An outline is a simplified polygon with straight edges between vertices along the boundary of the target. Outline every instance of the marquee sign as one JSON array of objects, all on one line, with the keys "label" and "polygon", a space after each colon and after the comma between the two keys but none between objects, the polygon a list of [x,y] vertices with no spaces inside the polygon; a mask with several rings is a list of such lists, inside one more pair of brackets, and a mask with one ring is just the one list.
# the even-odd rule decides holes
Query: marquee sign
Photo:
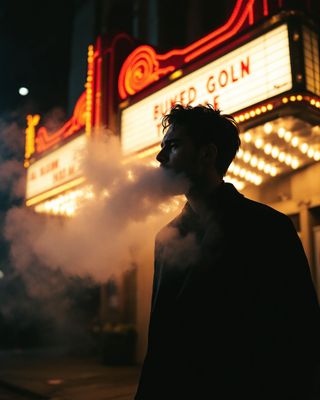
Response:
[{"label": "marquee sign", "polygon": [[121,118],[121,134],[122,150],[125,155],[144,149],[159,142],[162,134],[161,117],[176,103],[196,105],[209,103],[220,109],[225,113],[233,113],[254,104],[277,95],[292,88],[292,79],[289,48],[288,27],[284,24],[235,50],[170,84],[131,106],[123,110]]},{"label": "marquee sign", "polygon": [[44,157],[35,162],[28,168],[27,173],[26,195],[26,199],[29,199],[39,194],[61,185],[74,179],[82,175],[81,161],[86,145],[87,136],[83,134],[75,139]]}]

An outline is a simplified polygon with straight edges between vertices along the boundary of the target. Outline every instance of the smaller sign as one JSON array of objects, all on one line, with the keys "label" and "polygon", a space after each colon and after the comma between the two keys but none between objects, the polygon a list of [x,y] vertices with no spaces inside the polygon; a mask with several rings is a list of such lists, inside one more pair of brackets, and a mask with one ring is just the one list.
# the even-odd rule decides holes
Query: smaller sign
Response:
[{"label": "smaller sign", "polygon": [[27,171],[26,198],[27,200],[39,194],[59,186],[80,176],[83,174],[81,161],[85,150],[87,137],[83,134],[75,139],[32,164]]}]

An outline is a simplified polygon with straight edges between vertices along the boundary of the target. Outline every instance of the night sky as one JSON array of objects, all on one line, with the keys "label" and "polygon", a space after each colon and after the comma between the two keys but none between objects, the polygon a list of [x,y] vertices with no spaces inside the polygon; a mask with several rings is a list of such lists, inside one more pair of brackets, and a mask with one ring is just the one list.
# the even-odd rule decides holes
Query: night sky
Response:
[{"label": "night sky", "polygon": [[[5,117],[22,112],[45,112],[54,107],[66,108],[67,98],[69,62],[73,1],[57,0],[50,2],[42,1],[0,0],[0,45],[1,51],[0,72],[0,117]],[[18,91],[21,86],[25,86],[30,90],[29,95],[24,97],[19,95]]]}]

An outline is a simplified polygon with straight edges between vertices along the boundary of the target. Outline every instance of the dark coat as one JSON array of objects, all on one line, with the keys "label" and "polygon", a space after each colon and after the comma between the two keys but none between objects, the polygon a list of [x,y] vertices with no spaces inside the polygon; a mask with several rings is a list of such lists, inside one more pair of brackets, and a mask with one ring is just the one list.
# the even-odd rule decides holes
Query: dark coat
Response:
[{"label": "dark coat", "polygon": [[190,206],[186,205],[181,214],[157,235],[155,253],[155,265],[148,347],[135,400],[204,399],[229,400],[245,399],[250,400],[307,400],[313,379],[315,368],[319,362],[320,322],[319,308],[306,257],[299,238],[291,221],[288,217],[265,205],[250,200],[241,195],[231,184],[224,183],[217,189],[212,201],[213,216],[207,226],[202,226]]}]

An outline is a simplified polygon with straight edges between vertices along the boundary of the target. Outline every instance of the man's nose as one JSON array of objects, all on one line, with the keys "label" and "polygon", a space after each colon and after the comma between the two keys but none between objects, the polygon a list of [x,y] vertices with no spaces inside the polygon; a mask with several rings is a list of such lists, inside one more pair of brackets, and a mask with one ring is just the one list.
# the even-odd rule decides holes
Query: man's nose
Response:
[{"label": "man's nose", "polygon": [[164,147],[163,150],[162,148],[158,154],[157,153],[156,159],[160,164],[164,164],[167,160],[167,156],[166,155]]}]

